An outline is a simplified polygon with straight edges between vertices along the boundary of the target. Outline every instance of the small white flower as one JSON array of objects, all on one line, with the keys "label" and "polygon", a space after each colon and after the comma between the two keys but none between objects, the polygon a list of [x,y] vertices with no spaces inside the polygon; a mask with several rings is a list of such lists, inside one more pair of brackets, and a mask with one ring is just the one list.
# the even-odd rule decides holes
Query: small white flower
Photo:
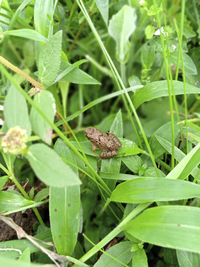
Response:
[{"label": "small white flower", "polygon": [[155,36],[160,36],[160,29],[157,29],[154,33]]},{"label": "small white flower", "polygon": [[140,0],[139,3],[141,6],[145,4],[145,0]]},{"label": "small white flower", "polygon": [[3,138],[1,144],[4,152],[7,153],[16,154],[14,155],[22,154],[25,152],[26,148],[27,148],[26,143],[28,140],[26,130],[22,129],[18,126],[12,128],[11,127]]},{"label": "small white flower", "polygon": [[168,34],[169,33],[165,32],[163,25],[161,28],[156,30],[154,33],[155,36],[160,36],[160,32],[161,33],[165,36],[168,36]]},{"label": "small white flower", "polygon": [[175,51],[177,47],[175,47],[177,46],[173,44],[171,47],[173,51]]}]

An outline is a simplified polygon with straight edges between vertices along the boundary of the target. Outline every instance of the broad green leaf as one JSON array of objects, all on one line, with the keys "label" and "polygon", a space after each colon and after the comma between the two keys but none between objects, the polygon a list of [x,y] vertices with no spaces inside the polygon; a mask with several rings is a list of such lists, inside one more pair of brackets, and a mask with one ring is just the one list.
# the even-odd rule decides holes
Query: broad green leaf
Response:
[{"label": "broad green leaf", "polygon": [[81,70],[78,68],[74,68],[73,65],[75,64],[72,64],[62,61],[60,69],[58,76],[61,75],[64,71],[71,70],[60,80],[66,81],[71,83],[80,84],[100,84],[100,82],[95,79],[91,76],[85,72]]},{"label": "broad green leaf", "polygon": [[[165,80],[163,81],[158,81],[149,83],[145,86],[144,87],[137,90],[133,97],[133,101],[135,108],[137,108],[142,104],[145,102],[150,101],[154,99],[159,98],[164,96],[168,96],[168,88],[167,81]],[[177,95],[183,95],[184,93],[184,83],[179,81],[173,81],[174,90],[174,94]],[[186,84],[186,94],[199,94],[199,88],[194,86],[190,84]]]},{"label": "broad green leaf", "polygon": [[150,45],[147,43],[143,45],[141,51],[141,62],[144,68],[149,69],[151,69],[151,65],[152,66],[155,59],[155,47]]},{"label": "broad green leaf", "polygon": [[12,267],[16,267],[17,265],[21,267],[44,267],[44,264],[36,264],[25,262],[20,261],[20,262],[16,260],[11,259],[4,257],[0,257],[0,266]]},{"label": "broad green leaf", "polygon": [[148,263],[146,254],[144,249],[138,249],[138,250],[134,252],[132,260],[132,267],[148,267]]},{"label": "broad green leaf", "polygon": [[34,6],[34,21],[35,29],[44,36],[48,38],[51,33],[53,32],[53,26],[52,21],[53,23],[54,5],[54,1],[52,0],[47,0],[43,1],[39,0],[36,0]]},{"label": "broad green leaf", "polygon": [[109,10],[109,0],[96,0],[96,4],[98,9],[99,9],[99,11],[101,14],[107,26],[108,22]]},{"label": "broad green leaf", "polygon": [[200,266],[200,254],[198,253],[194,253],[186,251],[177,250],[176,252],[178,261],[179,267],[196,267]]},{"label": "broad green leaf", "polygon": [[115,118],[110,128],[110,132],[115,134],[121,138],[123,137],[123,127],[122,114],[120,109],[118,113],[117,113]]},{"label": "broad green leaf", "polygon": [[49,193],[49,188],[43,188],[45,189],[41,189],[36,195],[35,194],[34,201],[38,202],[43,200],[44,199],[48,197]]},{"label": "broad green leaf", "polygon": [[39,57],[38,70],[39,78],[43,84],[47,87],[51,85],[55,80],[58,74],[60,68],[61,58],[62,35],[62,31],[59,31],[48,40],[42,47],[40,51]]},{"label": "broad green leaf", "polygon": [[[71,151],[75,160],[77,164],[77,167],[79,167],[83,170],[84,170],[92,175],[93,175],[93,173],[75,153]],[[62,145],[63,146],[59,146],[60,152],[62,147],[62,154],[59,152],[63,161],[69,164],[69,159],[65,154],[67,149],[66,148],[66,143],[65,145],[62,141]],[[95,171],[97,168],[97,160],[95,158],[88,156],[87,159],[89,163],[93,168]],[[84,145],[84,142],[79,142],[79,143],[85,153]],[[79,145],[75,142],[72,141],[72,144],[78,148],[79,149],[80,149]],[[90,151],[89,149],[88,147],[88,151]],[[89,154],[91,153],[86,153]]]},{"label": "broad green leaf", "polygon": [[111,18],[108,29],[109,33],[113,38],[116,42],[116,55],[120,62],[125,62],[126,60],[127,55],[129,51],[129,39],[131,35],[132,35],[136,28],[136,21],[137,17],[135,9],[130,6],[125,5],[120,11]]},{"label": "broad green leaf", "polygon": [[[80,65],[86,62],[87,62],[87,60],[83,60],[85,59],[74,62],[76,63],[70,64],[69,65],[66,69],[62,70],[62,72],[59,72],[59,74],[56,79],[55,82],[55,83],[62,79],[64,77],[68,75],[66,74],[68,74],[74,70],[79,68]],[[63,64],[64,66],[64,64],[65,63],[61,64],[61,69]]]},{"label": "broad green leaf", "polygon": [[142,165],[142,161],[140,157],[138,156],[129,156],[127,157],[123,157],[122,160],[124,164],[128,167],[128,169],[135,173],[139,173],[139,171]]},{"label": "broad green leaf", "polygon": [[13,193],[5,191],[0,191],[0,212],[3,213],[12,211],[16,211],[16,209],[28,206],[29,205],[34,204],[34,201],[26,199],[24,197],[17,193]]},{"label": "broad green leaf", "polygon": [[75,246],[77,241],[77,237],[79,228],[80,218],[80,185],[71,186],[62,188],[50,187],[50,218],[51,230],[54,243],[56,247],[57,252],[62,255],[72,255]]},{"label": "broad green leaf", "polygon": [[35,173],[38,177],[41,180],[47,185],[55,187],[72,186],[81,184],[80,180],[76,174],[61,158],[54,150],[43,144],[34,144],[29,147],[29,152],[28,150],[27,158],[29,162]]},{"label": "broad green leaf", "polygon": [[125,156],[136,155],[144,152],[140,149],[135,142],[132,141],[127,139],[121,139],[119,138],[120,141],[122,145],[123,146],[119,148],[118,156],[120,157]]},{"label": "broad green leaf", "polygon": [[[171,154],[172,152],[172,143],[170,142],[166,139],[160,136],[156,135],[155,136],[155,137],[161,145],[167,152]],[[180,161],[187,155],[175,146],[175,159],[178,161]]]},{"label": "broad green leaf", "polygon": [[[190,56],[185,53],[183,53],[184,68],[185,70],[186,75],[197,75],[197,69],[193,61]],[[175,65],[176,66],[177,66],[178,58],[178,52],[176,53],[171,54],[170,58],[168,59],[170,59],[170,63]],[[180,69],[182,69],[182,59],[179,66]]]},{"label": "broad green leaf", "polygon": [[127,232],[136,238],[143,241],[160,246],[190,251],[199,253],[200,249],[200,241],[199,237],[200,231],[200,209],[195,207],[183,206],[163,206],[161,207],[156,207],[147,209],[124,227]]},{"label": "broad green leaf", "polygon": [[[76,165],[76,160],[73,153],[72,152],[67,146],[61,139],[58,139],[55,144],[55,150],[62,159],[66,159],[71,162],[74,164],[72,165]],[[71,167],[76,174],[78,175],[78,169],[73,166],[71,166]]]},{"label": "broad green leaf", "polygon": [[[80,218],[80,188],[79,184],[74,186],[70,186],[61,188],[50,187],[50,201],[49,199],[50,207],[50,220],[52,236],[58,253],[64,255],[70,255],[72,254],[77,241],[77,237],[79,228]],[[76,165],[76,162],[69,148],[59,139],[58,140],[55,145],[55,149],[60,156],[60,157],[65,158],[65,157],[70,161]],[[73,167],[73,169],[78,177],[78,172],[76,168]]]},{"label": "broad green leaf", "polygon": [[0,248],[0,258],[1,256],[11,259],[16,259],[21,255],[20,252],[22,251],[9,249],[7,250],[8,249],[1,250]]},{"label": "broad green leaf", "polygon": [[25,38],[36,41],[44,42],[44,44],[47,40],[43,35],[36,31],[31,29],[20,29],[18,30],[12,30],[5,32],[6,35],[15,36]]},{"label": "broad green leaf", "polygon": [[160,136],[163,138],[164,138],[170,142],[172,142],[172,140],[174,137],[175,139],[178,137],[180,130],[180,129],[177,124],[174,124],[174,136],[172,139],[172,127],[171,121],[168,122],[164,124],[154,132],[150,139],[150,145],[155,158],[157,158],[164,154],[165,153],[165,149],[161,146],[160,145],[160,144],[156,138],[156,136]]},{"label": "broad green leaf", "polygon": [[184,179],[188,177],[188,176],[195,168],[199,163],[200,161],[200,144],[199,144],[193,148],[176,166],[167,176],[173,179]]},{"label": "broad green leaf", "polygon": [[[164,138],[160,136],[155,135],[155,137],[161,145],[167,152],[171,154],[172,152],[172,145],[169,141]],[[180,150],[180,149],[175,146],[175,158],[179,163],[186,155],[186,154]],[[191,171],[191,175],[194,177],[196,176],[199,171],[200,170],[196,167]]]},{"label": "broad green leaf", "polygon": [[[119,267],[124,266],[120,263],[127,264],[131,261],[131,260],[133,253],[132,251],[131,253],[132,243],[132,242],[127,241],[123,241],[113,246],[107,250],[106,249],[106,253],[109,255],[103,254],[94,266],[95,267],[109,266],[110,267]],[[108,256],[111,255],[111,257]]]},{"label": "broad green leaf", "polygon": [[12,127],[18,126],[23,129],[27,130],[27,135],[30,136],[31,132],[31,126],[28,113],[28,109],[26,101],[23,95],[13,86],[11,86],[6,97],[4,105],[4,112],[5,122],[8,128],[14,128]]},{"label": "broad green leaf", "polygon": [[[32,128],[35,134],[39,136],[42,140],[48,144],[51,144],[52,133],[52,129],[51,127],[38,112],[34,107],[32,107],[30,115],[31,125],[32,123]],[[56,108],[55,101],[53,96],[49,91],[41,90],[40,93],[36,94],[34,98],[34,101],[37,105],[49,119],[52,123],[54,121],[54,117],[56,112]]]},{"label": "broad green leaf", "polygon": [[[144,118],[140,118],[141,121],[144,126],[144,129],[147,136],[150,137],[159,129],[166,124],[170,120],[170,116],[169,111],[170,111],[169,104],[169,99],[167,98],[162,98],[160,99],[156,99],[152,101],[148,102],[141,106],[141,115],[142,113]],[[170,127],[168,130],[169,133],[170,129]],[[159,109],[159,113],[158,111]]]},{"label": "broad green leaf", "polygon": [[196,197],[200,197],[200,185],[190,182],[179,180],[175,180],[167,178],[142,177],[138,178],[128,181],[124,182],[118,185],[111,195],[111,201],[123,202],[128,203],[141,203],[157,201],[168,201],[186,199]]}]

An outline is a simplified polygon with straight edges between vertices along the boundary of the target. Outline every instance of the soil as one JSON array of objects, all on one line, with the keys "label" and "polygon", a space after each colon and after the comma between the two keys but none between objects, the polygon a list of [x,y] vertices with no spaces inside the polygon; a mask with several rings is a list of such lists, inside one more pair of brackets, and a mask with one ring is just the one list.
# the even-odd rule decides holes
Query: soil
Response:
[{"label": "soil", "polygon": [[[32,235],[33,235],[33,224],[37,222],[39,222],[38,221],[32,209],[27,209],[26,211],[22,212],[18,212],[8,215],[8,217],[12,218],[14,222],[24,230],[27,234]],[[17,235],[14,229],[13,229],[5,223],[4,222],[0,220],[0,242],[4,241],[13,240],[17,239]],[[45,204],[37,208],[39,212],[46,224],[47,226],[49,223],[48,204]],[[42,183],[39,183],[37,189],[36,187],[35,193],[36,193],[41,190],[44,186]],[[27,186],[24,186],[27,193],[28,193],[31,188],[31,186],[29,185],[25,185]],[[13,186],[9,181],[6,186],[5,185],[4,190]],[[16,187],[15,190],[17,190]]]},{"label": "soil", "polygon": [[[8,216],[13,219],[16,224],[23,228],[24,231],[28,234],[32,235],[33,233],[33,229],[32,227],[33,223],[37,222],[37,220],[33,211],[31,210],[33,209],[29,209],[24,212],[17,212],[10,215]],[[2,221],[0,221],[0,242],[4,241],[17,239],[17,236],[15,230]]]}]

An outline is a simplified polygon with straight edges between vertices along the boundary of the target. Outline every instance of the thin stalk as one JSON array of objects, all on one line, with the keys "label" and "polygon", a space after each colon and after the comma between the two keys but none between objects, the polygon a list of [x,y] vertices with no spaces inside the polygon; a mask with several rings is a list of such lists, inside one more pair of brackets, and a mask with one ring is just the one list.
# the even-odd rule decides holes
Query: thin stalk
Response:
[{"label": "thin stalk", "polygon": [[175,80],[178,80],[179,70],[180,62],[181,58],[180,51],[180,45],[179,43],[178,53],[177,64],[176,69]]},{"label": "thin stalk", "polygon": [[[123,82],[112,60],[103,43],[86,9],[82,1],[83,0],[76,0],[88,23],[94,35],[98,42],[101,49],[112,72],[114,78],[119,90],[123,90],[124,91],[124,95],[122,95],[122,97],[125,107],[127,110],[129,114],[131,114],[131,110],[135,118],[140,130],[149,153],[154,167],[158,176],[159,176],[159,172],[158,172],[155,160],[147,138],[142,125],[138,116],[135,108]],[[133,126],[133,122],[132,120],[132,125],[137,134],[137,130],[135,126]],[[129,108],[130,105],[130,110]]]},{"label": "thin stalk", "polygon": [[110,77],[111,78],[113,78],[111,71],[105,67],[104,67],[101,65],[93,58],[89,55],[86,55],[85,58],[89,61],[99,70],[104,74]]},{"label": "thin stalk", "polygon": [[184,19],[185,9],[185,0],[182,0],[181,5],[181,19],[180,34],[178,28],[176,21],[174,22],[178,38],[179,46],[180,55],[182,63],[182,73],[183,77],[184,93],[185,114],[186,128],[186,147],[187,155],[189,151],[188,142],[188,128],[187,121],[188,117],[187,102],[186,85],[185,74],[185,70],[183,58],[182,44],[183,34]]},{"label": "thin stalk", "polygon": [[0,56],[0,63],[4,64],[5,66],[9,68],[15,72],[19,74],[27,80],[35,87],[42,89],[43,89],[43,87],[41,83],[39,83],[32,78],[27,74],[14,65],[4,58],[5,57]]},{"label": "thin stalk", "polygon": [[[165,64],[165,69],[167,78],[168,90],[169,94],[170,110],[171,125],[172,131],[172,159],[171,161],[172,169],[174,168],[175,156],[175,141],[174,126],[174,122],[173,105],[172,96],[171,92],[171,88],[169,76],[169,69],[167,56],[165,48],[165,43],[162,31],[160,19],[158,12],[156,15],[156,19],[158,24],[158,26],[160,30],[160,36],[162,48],[164,62]],[[157,7],[155,0],[154,1],[154,6]]]},{"label": "thin stalk", "polygon": [[155,160],[160,164],[162,165],[160,166],[163,166],[166,170],[171,171],[171,167],[163,161],[162,160],[158,158],[158,159]]},{"label": "thin stalk", "polygon": [[[0,163],[0,167],[8,176],[14,183],[21,193],[26,199],[31,200],[29,196],[21,185],[17,180],[18,179],[16,179],[11,167],[8,163],[7,158],[3,155],[5,154],[2,154],[4,158],[4,160],[6,164],[8,169],[7,169],[1,164]],[[45,225],[41,216],[37,209],[38,208],[33,208],[33,210],[38,220],[41,225]]]},{"label": "thin stalk", "polygon": [[[145,204],[140,204],[131,212],[129,214],[119,225],[115,228],[94,247],[91,249],[84,255],[79,259],[81,262],[85,262],[86,261],[90,258],[103,247],[108,243],[121,232],[123,231],[123,227],[130,221],[145,209],[152,203],[143,203]],[[71,266],[74,267],[78,265],[76,265]]]},{"label": "thin stalk", "polygon": [[[199,122],[200,120],[200,118],[195,118],[187,120],[188,124],[190,122],[194,123],[192,122],[196,123],[194,122]],[[187,121],[183,120],[179,122],[178,125],[181,125],[187,123],[185,122]]]},{"label": "thin stalk", "polygon": [[[47,199],[39,202],[34,202],[33,204],[29,205],[14,209],[15,210],[5,212],[4,215],[8,215],[16,212],[23,211],[30,208],[33,209],[34,209],[39,206],[40,206],[49,202],[49,200]],[[44,223],[43,225],[45,225]]]},{"label": "thin stalk", "polygon": [[[79,85],[78,91],[79,103],[79,108],[82,109],[83,107],[83,85]],[[83,114],[81,113],[78,118],[78,123],[77,128],[79,129],[81,127],[83,118]]]},{"label": "thin stalk", "polygon": [[[174,105],[176,113],[177,119],[179,122],[180,120],[178,106],[176,99],[176,98],[173,82],[172,70],[171,67],[170,59],[168,56],[168,65],[169,69],[168,67],[170,81],[171,83],[172,93]],[[168,36],[166,36],[167,42],[167,49],[169,52],[168,40]],[[165,22],[165,28],[166,26],[166,20]]]},{"label": "thin stalk", "polygon": [[[183,26],[181,25],[181,30],[179,34],[179,30],[176,21],[174,21],[175,28],[177,33],[179,43],[179,47],[180,53],[182,64],[182,72],[184,88],[184,110],[185,116],[186,134],[186,149],[187,153],[189,152],[188,141],[188,118],[187,101],[186,86],[185,71],[183,58],[182,45],[182,33],[183,29],[182,28]],[[183,0],[182,3],[182,11],[184,16],[185,3],[185,0]]]},{"label": "thin stalk", "polygon": [[[121,265],[126,267],[130,267],[126,264],[125,264],[118,259],[114,257],[102,249],[99,249],[100,252],[101,250],[101,252],[109,257]],[[90,237],[88,237],[84,234],[83,233],[84,238],[91,244],[95,247],[96,246],[94,242],[91,242],[93,241],[88,238]]]},{"label": "thin stalk", "polygon": [[83,169],[77,165],[72,163],[73,162],[66,160],[68,159],[62,158],[64,162],[65,162],[73,167],[77,168],[79,171],[83,173],[96,183],[97,187],[99,187],[99,191],[100,189],[101,187],[103,191],[104,190],[103,186],[91,175]]},{"label": "thin stalk", "polygon": [[178,104],[177,104],[175,92],[173,83],[173,79],[170,66],[169,64],[169,72],[171,84],[172,91],[174,104],[177,118],[177,121],[180,121],[179,111],[178,108]]},{"label": "thin stalk", "polygon": [[194,113],[196,109],[197,108],[198,108],[200,103],[200,99],[196,99],[196,101],[195,102],[189,110],[189,113]]},{"label": "thin stalk", "polygon": [[0,163],[0,169],[2,169],[7,175],[9,178],[9,174],[10,175],[8,170]]},{"label": "thin stalk", "polygon": [[78,260],[70,256],[66,256],[67,260],[75,264],[76,264],[80,267],[91,267],[89,265],[82,263]]}]

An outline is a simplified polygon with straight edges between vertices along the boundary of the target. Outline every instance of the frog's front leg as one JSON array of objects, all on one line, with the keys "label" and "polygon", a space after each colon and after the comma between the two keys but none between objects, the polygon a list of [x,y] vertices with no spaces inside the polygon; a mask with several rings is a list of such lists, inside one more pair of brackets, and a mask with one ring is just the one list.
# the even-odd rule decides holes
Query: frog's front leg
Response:
[{"label": "frog's front leg", "polygon": [[97,147],[94,145],[92,145],[92,150],[94,153]]},{"label": "frog's front leg", "polygon": [[117,155],[117,151],[102,151],[100,155],[100,158],[103,159],[109,159]]}]

